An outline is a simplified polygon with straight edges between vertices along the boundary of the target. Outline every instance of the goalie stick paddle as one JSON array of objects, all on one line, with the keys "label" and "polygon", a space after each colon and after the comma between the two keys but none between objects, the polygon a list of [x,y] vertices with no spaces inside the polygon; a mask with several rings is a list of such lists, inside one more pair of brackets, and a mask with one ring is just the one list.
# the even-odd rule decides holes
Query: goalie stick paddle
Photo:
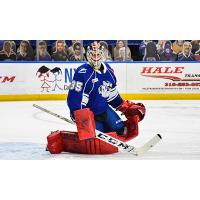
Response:
[{"label": "goalie stick paddle", "polygon": [[[151,148],[157,144],[162,138],[160,134],[155,135],[154,137],[142,146],[137,148],[124,142],[119,140],[104,133],[100,131],[96,130],[96,138],[97,138],[109,144],[119,148],[120,149],[124,151],[132,154],[138,156],[142,155],[146,152]],[[47,109],[35,104],[32,106],[38,109],[56,117],[73,125],[76,125],[75,122],[51,111],[47,110]]]}]

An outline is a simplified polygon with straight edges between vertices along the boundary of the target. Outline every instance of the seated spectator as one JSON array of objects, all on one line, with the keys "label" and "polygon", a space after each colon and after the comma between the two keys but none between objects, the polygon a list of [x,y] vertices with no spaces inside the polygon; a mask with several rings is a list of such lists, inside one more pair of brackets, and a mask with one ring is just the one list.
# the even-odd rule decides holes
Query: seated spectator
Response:
[{"label": "seated spectator", "polygon": [[[10,42],[12,50],[16,53],[16,45],[15,41],[11,40],[8,42]],[[3,45],[5,41],[3,40],[1,40],[0,45],[0,49],[2,50],[3,49]],[[2,43],[1,44],[1,42],[2,42]]]},{"label": "seated spectator", "polygon": [[116,44],[116,47],[114,49],[114,60],[116,61],[120,61],[131,60],[131,52],[128,46],[126,50],[125,47],[126,49],[125,45],[125,41],[121,40],[118,40]]},{"label": "seated spectator", "polygon": [[145,52],[147,43],[152,42],[152,40],[143,40],[140,45],[139,48],[140,55],[143,56],[145,55]]},{"label": "seated spectator", "polygon": [[15,41],[10,41],[12,46],[13,51],[16,52],[16,45]]},{"label": "seated spectator", "polygon": [[25,40],[24,40],[22,41],[21,41],[19,49],[17,53],[17,60],[20,61],[32,61],[34,60],[34,56],[32,47],[30,45],[29,41]]},{"label": "seated spectator", "polygon": [[37,55],[35,59],[41,61],[51,61],[51,57],[47,50],[47,43],[45,41],[41,41],[38,43],[37,50]]},{"label": "seated spectator", "polygon": [[192,50],[192,46],[190,42],[184,42],[183,47],[182,53],[179,53],[178,56],[178,60],[181,61],[192,61],[194,60],[194,56],[191,51]]},{"label": "seated spectator", "polygon": [[81,43],[79,42],[77,42],[73,44],[73,51],[71,51],[71,54],[69,56],[69,60],[72,61],[79,61],[86,60],[83,54],[83,58],[82,59],[81,52]]},{"label": "seated spectator", "polygon": [[166,41],[164,45],[163,51],[164,52],[160,54],[160,60],[163,61],[176,61],[177,59],[177,54],[173,53],[172,46],[172,45],[171,41]]},{"label": "seated spectator", "polygon": [[3,48],[4,40],[0,40],[0,49],[2,49]]},{"label": "seated spectator", "polygon": [[[81,43],[81,40],[72,40],[72,44],[68,49],[68,54],[70,55],[75,52],[74,51],[73,45],[76,43]],[[83,46],[82,48],[82,52],[85,56],[85,50]]]},{"label": "seated spectator", "polygon": [[194,57],[196,61],[200,61],[200,51],[194,55]]},{"label": "seated spectator", "polygon": [[159,40],[156,46],[157,46],[157,51],[160,56],[164,51],[164,47],[166,40]]},{"label": "seated spectator", "polygon": [[98,42],[100,43],[100,46],[101,44],[104,48],[104,61],[112,61],[111,55],[108,49],[108,45],[107,42],[103,41]]},{"label": "seated spectator", "polygon": [[55,50],[52,55],[52,59],[55,61],[67,61],[68,59],[68,55],[66,51],[66,44],[64,40],[58,40],[56,41]]},{"label": "seated spectator", "polygon": [[192,49],[192,53],[195,54],[199,49],[200,40],[193,40],[191,41]]},{"label": "seated spectator", "polygon": [[177,40],[173,43],[172,48],[174,52],[174,53],[178,54],[182,52],[183,48],[183,46],[184,40]]},{"label": "seated spectator", "polygon": [[195,60],[199,61],[200,59],[200,45],[199,43],[199,47],[198,51],[196,51],[194,56]]},{"label": "seated spectator", "polygon": [[0,60],[3,61],[12,61],[16,60],[16,54],[13,49],[12,46],[12,42],[10,41],[4,41],[3,46],[3,48],[0,52]]},{"label": "seated spectator", "polygon": [[146,47],[145,54],[143,58],[143,61],[159,61],[160,59],[160,58],[157,52],[156,44],[153,42],[149,42]]}]

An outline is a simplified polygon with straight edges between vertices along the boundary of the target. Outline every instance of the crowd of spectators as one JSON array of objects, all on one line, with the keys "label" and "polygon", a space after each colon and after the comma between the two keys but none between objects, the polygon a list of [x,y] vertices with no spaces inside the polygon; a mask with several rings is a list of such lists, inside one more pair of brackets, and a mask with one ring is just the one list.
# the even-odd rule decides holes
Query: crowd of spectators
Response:
[{"label": "crowd of spectators", "polygon": [[10,41],[6,40],[8,41],[1,41],[0,44],[0,61],[33,61],[35,57],[35,53],[30,42],[31,41],[26,40],[22,40],[18,46],[15,41]]},{"label": "crowd of spectators", "polygon": [[191,41],[185,40],[177,40],[173,42],[169,40],[161,40],[156,43],[155,41],[143,41],[143,42],[140,46],[140,50],[143,55],[143,61],[193,61],[197,60],[196,61],[200,60],[200,40],[195,40]]},{"label": "crowd of spectators", "polygon": [[[105,61],[191,61],[200,60],[200,40],[158,40],[160,41],[150,40],[137,41],[131,40],[116,40],[118,41],[110,40],[104,41],[99,41],[100,45],[104,46],[104,54]],[[38,40],[40,41],[22,40],[23,41],[0,40],[0,61],[86,61],[87,59],[86,55],[87,47],[92,41],[88,41],[74,40],[71,41],[67,40],[59,40],[55,41],[51,40]]]}]

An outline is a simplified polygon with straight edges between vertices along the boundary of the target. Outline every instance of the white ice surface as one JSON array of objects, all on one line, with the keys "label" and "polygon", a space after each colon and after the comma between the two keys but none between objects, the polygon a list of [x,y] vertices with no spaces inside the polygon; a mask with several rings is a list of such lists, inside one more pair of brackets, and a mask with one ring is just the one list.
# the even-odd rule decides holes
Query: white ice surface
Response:
[{"label": "white ice surface", "polygon": [[140,134],[136,139],[130,142],[132,145],[139,146],[156,134],[159,133],[163,136],[163,140],[156,146],[142,157],[136,157],[127,153],[121,152],[110,155],[87,155],[67,153],[56,155],[51,155],[49,152],[45,151],[46,143],[46,137],[51,131],[58,130],[76,130],[76,128],[52,116],[38,110],[31,105],[35,103],[64,116],[69,117],[69,111],[67,108],[65,101],[42,101],[30,102],[0,102],[0,159],[26,159],[30,160],[35,159],[112,159],[200,159],[200,101],[141,101],[146,105],[147,109],[146,117],[140,124]]}]

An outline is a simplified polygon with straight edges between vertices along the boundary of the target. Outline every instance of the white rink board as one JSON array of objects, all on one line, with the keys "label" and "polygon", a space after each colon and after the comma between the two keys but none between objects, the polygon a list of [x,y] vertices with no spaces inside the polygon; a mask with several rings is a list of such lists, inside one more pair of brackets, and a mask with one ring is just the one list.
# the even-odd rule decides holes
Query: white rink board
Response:
[{"label": "white rink board", "polygon": [[[118,81],[118,89],[120,93],[127,94],[147,94],[151,93],[158,94],[185,94],[187,93],[196,94],[200,93],[200,63],[160,63],[139,63],[109,63],[114,70]],[[71,62],[63,63],[34,63],[0,63],[0,94],[3,95],[32,94],[67,94],[67,87],[70,83],[77,67],[81,66],[83,63],[78,62],[78,63]],[[49,69],[48,75],[44,73],[44,76],[39,77],[40,73],[37,73],[38,69],[44,65]],[[54,69],[56,67],[61,69],[60,73],[56,77],[50,70]],[[57,81],[57,86],[55,86]]]},{"label": "white rink board", "polygon": [[[131,94],[132,93],[136,93],[140,94],[147,93],[163,94],[170,93],[174,94],[191,93],[200,93],[200,63],[163,63],[157,62],[159,63],[126,63],[126,68],[127,80],[126,78],[127,86],[127,93]],[[118,73],[117,76],[121,76]],[[197,77],[191,77],[193,76],[199,76]]]},{"label": "white rink board", "polygon": [[[11,77],[15,76],[15,78],[13,82],[11,82],[7,81],[0,84],[0,94],[64,94],[66,93],[65,89],[65,85],[70,83],[69,81],[69,77],[71,78],[74,74],[73,70],[77,68],[77,67],[81,65],[80,63],[4,63],[6,64],[0,63],[0,69],[1,77],[5,77],[6,76],[10,78]],[[57,78],[58,80],[57,82],[60,89],[57,86],[54,92],[53,90],[55,85],[55,77],[53,73],[49,71],[49,76],[48,78],[46,73],[45,76],[45,81],[48,87],[48,92],[46,88],[42,93],[42,86],[44,82],[42,79],[44,80],[44,77],[38,77],[40,73],[37,73],[38,69],[43,66],[45,66],[51,70],[57,67],[61,69],[61,71]]]}]

